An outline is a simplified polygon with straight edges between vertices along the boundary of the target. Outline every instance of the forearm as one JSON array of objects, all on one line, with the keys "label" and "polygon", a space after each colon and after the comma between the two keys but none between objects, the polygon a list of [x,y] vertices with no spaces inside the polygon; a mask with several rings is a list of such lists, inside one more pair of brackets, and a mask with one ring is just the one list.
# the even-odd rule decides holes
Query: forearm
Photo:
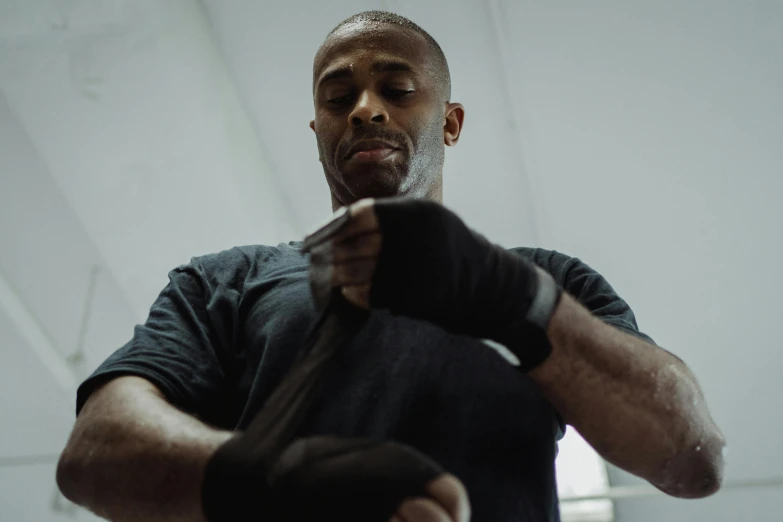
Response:
[{"label": "forearm", "polygon": [[552,345],[552,353],[546,361],[530,373],[559,412],[606,460],[645,479],[669,494],[681,497],[701,497],[716,492],[722,479],[724,438],[710,416],[696,379],[684,363],[666,351],[602,322],[565,292],[549,324],[547,333]]},{"label": "forearm", "polygon": [[121,379],[106,384],[119,388],[97,400],[89,400],[80,415],[65,451],[62,455],[57,470],[58,485],[67,498],[110,520],[119,522],[186,521],[190,522],[204,520],[201,504],[201,487],[204,468],[209,457],[217,447],[231,437],[231,433],[210,428],[193,417],[179,411],[154,392],[123,391]]}]

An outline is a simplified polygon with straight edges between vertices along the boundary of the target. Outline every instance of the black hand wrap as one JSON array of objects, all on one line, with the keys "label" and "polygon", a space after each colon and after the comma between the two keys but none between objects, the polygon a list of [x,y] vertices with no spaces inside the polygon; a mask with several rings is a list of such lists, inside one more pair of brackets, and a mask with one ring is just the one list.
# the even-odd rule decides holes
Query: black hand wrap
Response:
[{"label": "black hand wrap", "polygon": [[520,370],[527,371],[542,363],[552,351],[545,330],[563,292],[543,269],[496,245],[469,229],[453,212],[434,202],[418,199],[396,198],[377,200],[374,206],[382,237],[382,246],[371,287],[370,303],[372,307],[387,308],[396,313],[430,321],[452,332],[497,341],[513,352],[520,361]]},{"label": "black hand wrap", "polygon": [[371,441],[364,439],[342,439],[334,437],[310,437],[297,440],[283,453],[270,478],[272,485],[272,510],[276,516],[268,520],[298,522],[318,521],[343,522],[387,522],[405,498],[429,496],[425,488],[426,484],[445,472],[437,463],[409,446],[391,441]]},{"label": "black hand wrap", "polygon": [[322,385],[325,372],[336,351],[363,326],[368,313],[351,305],[336,291],[329,291],[327,275],[314,273],[310,276],[316,301],[323,311],[292,368],[244,433],[240,433],[218,448],[206,466],[202,491],[202,508],[210,522],[387,522],[405,498],[427,495],[425,485],[445,472],[436,462],[412,448],[400,443],[319,436],[292,440],[298,427]]}]

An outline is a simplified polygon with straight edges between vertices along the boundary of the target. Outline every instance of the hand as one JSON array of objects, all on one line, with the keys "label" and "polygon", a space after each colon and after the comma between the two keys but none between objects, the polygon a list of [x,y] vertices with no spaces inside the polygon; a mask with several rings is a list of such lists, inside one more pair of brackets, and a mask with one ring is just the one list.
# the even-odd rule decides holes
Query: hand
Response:
[{"label": "hand", "polygon": [[[502,282],[503,275],[496,267],[512,273],[524,298],[535,290],[535,271],[524,260],[505,251],[469,229],[454,213],[436,202],[404,198],[363,199],[339,211],[332,221],[305,239],[304,250],[311,252],[311,280],[317,280],[318,285],[341,289],[342,293],[351,303],[363,308],[388,308],[397,313],[430,321],[457,332],[477,335],[486,334],[487,325],[470,319],[477,314],[487,316],[487,309],[495,311],[497,300],[503,300],[495,280]],[[517,318],[513,316],[494,321],[501,324]],[[510,306],[501,311],[508,317]],[[512,301],[521,301],[516,295]]]},{"label": "hand", "polygon": [[[494,340],[508,347],[520,361],[520,369],[526,371],[543,361],[551,351],[546,336],[546,328],[562,293],[550,275],[532,263],[494,244],[468,228],[458,216],[441,205],[427,200],[403,198],[361,200],[343,211],[330,223],[305,239],[304,251],[311,253],[311,280],[316,298],[335,287],[340,288],[347,300],[363,308],[386,308],[395,313],[429,321],[453,333]],[[531,335],[536,337],[535,343],[530,342]]]},{"label": "hand", "polygon": [[432,518],[425,521],[467,522],[470,512],[467,493],[457,478],[449,474],[433,459],[413,448],[399,442],[328,436],[314,436],[296,439],[284,449],[270,466],[258,457],[258,447],[263,447],[265,441],[241,433],[219,448],[208,464],[202,491],[205,517],[210,521],[227,520],[246,522],[257,520],[274,520],[278,522],[299,522],[313,520],[328,522],[386,522],[396,515],[406,522],[416,522],[423,516],[445,512],[449,518]]},{"label": "hand", "polygon": [[396,517],[405,522],[467,522],[471,513],[466,490],[456,477],[447,473],[433,460],[409,446],[392,441],[383,442],[364,439],[350,439],[327,436],[314,436],[298,440],[285,450],[269,476],[272,503],[267,517],[282,522],[292,521],[319,520],[327,522],[386,522]]},{"label": "hand", "polygon": [[333,288],[340,288],[342,294],[348,301],[361,308],[370,308],[370,295],[371,285],[381,246],[381,233],[374,209],[375,199],[364,199],[339,210],[330,222],[306,238],[303,249],[312,253],[311,280],[317,298]]},{"label": "hand", "polygon": [[398,509],[395,515],[388,522],[470,522],[471,509],[466,489],[458,478],[449,474],[445,474],[428,484],[427,489],[430,498],[423,497],[406,500]]}]

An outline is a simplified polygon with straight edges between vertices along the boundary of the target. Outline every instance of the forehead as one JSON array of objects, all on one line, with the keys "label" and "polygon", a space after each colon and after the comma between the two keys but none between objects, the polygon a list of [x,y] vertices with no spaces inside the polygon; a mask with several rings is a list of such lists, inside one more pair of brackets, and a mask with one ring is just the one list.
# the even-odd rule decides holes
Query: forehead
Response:
[{"label": "forehead", "polygon": [[313,80],[315,86],[319,77],[333,68],[348,67],[372,63],[375,58],[398,59],[408,62],[414,70],[426,73],[434,70],[434,65],[428,43],[424,36],[415,31],[393,24],[365,21],[360,21],[343,27],[328,37],[316,54],[313,66]]}]

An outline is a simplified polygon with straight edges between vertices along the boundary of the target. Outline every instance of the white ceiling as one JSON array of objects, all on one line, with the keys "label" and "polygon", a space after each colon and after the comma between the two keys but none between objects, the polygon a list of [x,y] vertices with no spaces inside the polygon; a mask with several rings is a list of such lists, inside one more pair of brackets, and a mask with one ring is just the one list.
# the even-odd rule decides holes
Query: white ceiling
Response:
[{"label": "white ceiling", "polygon": [[[636,311],[641,328],[663,346],[684,358],[698,375],[715,418],[730,442],[728,480],[776,478],[783,475],[777,440],[783,362],[777,324],[783,312],[779,297],[783,180],[783,3],[772,0],[738,2],[705,0],[649,2],[415,1],[268,2],[231,0],[178,1],[0,0],[0,340],[3,354],[0,456],[49,455],[61,450],[72,421],[73,385],[131,336],[133,323],[143,321],[169,270],[195,256],[241,244],[296,240],[329,215],[330,204],[312,133],[311,60],[324,35],[343,18],[367,8],[387,8],[414,19],[440,42],[451,62],[455,100],[466,104],[466,127],[459,146],[446,152],[445,201],[475,228],[501,244],[541,246],[579,257],[602,273]],[[617,501],[616,512],[620,521],[727,521],[780,518],[779,490],[726,491],[706,500],[642,499]],[[43,465],[0,469],[0,519],[42,521],[41,502],[50,498],[54,467]],[[61,362],[80,348],[87,358],[76,368]],[[610,476],[616,485],[638,482],[611,467]]]}]

